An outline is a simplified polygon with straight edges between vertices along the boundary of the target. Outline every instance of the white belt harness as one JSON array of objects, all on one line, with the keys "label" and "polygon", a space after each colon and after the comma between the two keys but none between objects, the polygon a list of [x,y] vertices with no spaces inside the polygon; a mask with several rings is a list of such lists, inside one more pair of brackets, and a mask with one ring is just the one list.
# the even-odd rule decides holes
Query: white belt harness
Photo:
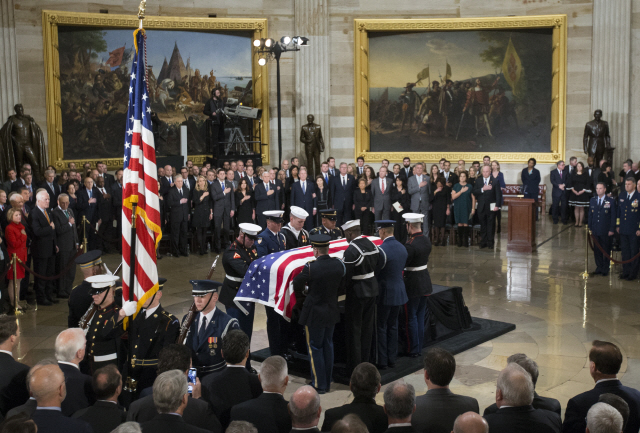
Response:
[{"label": "white belt harness", "polygon": [[117,353],[112,353],[112,354],[96,356],[94,356],[94,362],[104,362],[112,360],[117,359]]},{"label": "white belt harness", "polygon": [[225,274],[226,278],[232,281],[238,282],[242,282],[243,280],[243,278],[229,276],[228,274]]},{"label": "white belt harness", "polygon": [[425,264],[425,265],[417,267],[407,267],[403,269],[406,271],[419,271],[427,269],[428,264]]},{"label": "white belt harness", "polygon": [[374,277],[374,272],[372,272],[367,274],[354,276],[351,278],[354,280],[362,280]]}]

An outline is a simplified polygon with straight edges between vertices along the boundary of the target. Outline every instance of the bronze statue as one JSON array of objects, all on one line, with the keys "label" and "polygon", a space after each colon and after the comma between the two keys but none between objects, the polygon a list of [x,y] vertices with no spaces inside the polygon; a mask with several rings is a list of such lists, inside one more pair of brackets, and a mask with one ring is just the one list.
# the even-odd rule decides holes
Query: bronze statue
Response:
[{"label": "bronze statue", "polygon": [[320,153],[324,151],[324,142],[322,136],[320,125],[314,124],[314,116],[310,114],[307,116],[308,124],[301,127],[301,132],[300,141],[305,143],[305,147],[307,170],[310,174],[309,178],[314,180],[316,175],[320,173]]},{"label": "bronze statue", "polygon": [[594,111],[594,120],[586,122],[583,140],[584,151],[588,156],[588,165],[591,167],[598,167],[600,160],[611,157],[612,151],[609,132],[608,122],[601,120],[602,116],[602,110],[598,109]]},{"label": "bronze statue", "polygon": [[8,171],[12,169],[19,171],[23,164],[27,163],[31,165],[34,183],[39,183],[42,179],[42,171],[47,165],[46,149],[43,132],[31,116],[25,115],[22,104],[18,104],[14,106],[16,114],[9,117],[7,121],[0,130],[0,179],[5,180],[8,175]]}]

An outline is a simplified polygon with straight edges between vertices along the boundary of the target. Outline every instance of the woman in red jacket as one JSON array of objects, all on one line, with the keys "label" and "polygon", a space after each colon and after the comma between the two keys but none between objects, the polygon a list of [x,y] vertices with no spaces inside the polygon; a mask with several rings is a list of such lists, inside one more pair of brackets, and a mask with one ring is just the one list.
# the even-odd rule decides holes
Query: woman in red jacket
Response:
[{"label": "woman in red jacket", "polygon": [[[23,263],[27,261],[27,235],[24,227],[21,222],[21,211],[13,208],[7,211],[7,219],[9,223],[5,230],[5,237],[7,244],[9,259],[12,259],[14,252]],[[19,293],[21,279],[25,276],[24,268],[18,263],[16,271],[16,281],[14,281],[14,272],[13,267],[8,271],[7,276],[9,283],[8,289],[9,297],[12,306],[14,306],[15,288],[17,288],[17,293]]]}]

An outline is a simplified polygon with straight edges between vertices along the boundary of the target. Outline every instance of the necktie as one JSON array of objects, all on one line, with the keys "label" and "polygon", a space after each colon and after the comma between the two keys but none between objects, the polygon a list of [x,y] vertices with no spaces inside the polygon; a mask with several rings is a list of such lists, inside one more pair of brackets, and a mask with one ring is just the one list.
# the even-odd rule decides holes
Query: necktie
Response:
[{"label": "necktie", "polygon": [[306,182],[302,182],[302,187],[303,195],[306,194]]},{"label": "necktie", "polygon": [[328,185],[328,177],[325,173],[324,179],[325,177],[325,181]]},{"label": "necktie", "polygon": [[385,191],[385,184],[384,180],[381,180],[381,191],[383,195]]},{"label": "necktie", "polygon": [[47,212],[45,211],[47,210],[43,210],[43,212],[49,224],[50,224],[50,219]]},{"label": "necktie", "polygon": [[602,198],[599,198],[599,207],[603,206],[602,205]]},{"label": "necktie", "polygon": [[64,211],[66,217],[67,217],[68,220],[69,218],[69,214],[67,210]]},{"label": "necktie", "polygon": [[87,190],[89,199],[93,198],[92,197],[92,193],[91,190]]},{"label": "necktie", "polygon": [[206,337],[206,334],[207,320],[206,316],[203,316],[202,323],[199,333],[199,338],[200,342],[203,342]]},{"label": "necktie", "polygon": [[631,194],[628,194],[628,200],[631,200]]},{"label": "necktie", "polygon": [[342,180],[343,189],[346,188],[346,183],[345,178],[343,175]]},{"label": "necktie", "polygon": [[224,190],[225,188],[224,183],[225,182],[221,182],[221,187],[224,192]]},{"label": "necktie", "polygon": [[562,176],[562,171],[559,170],[560,176],[562,180],[563,174]]},{"label": "necktie", "polygon": [[179,192],[181,196],[181,198],[183,194],[182,189],[179,189]]},{"label": "necktie", "polygon": [[486,177],[484,180],[485,185],[488,185],[488,180]]},{"label": "necktie", "polygon": [[103,195],[107,193],[106,192],[104,188],[102,188],[101,191]]},{"label": "necktie", "polygon": [[266,191],[268,192],[269,190],[269,183],[265,184]]}]

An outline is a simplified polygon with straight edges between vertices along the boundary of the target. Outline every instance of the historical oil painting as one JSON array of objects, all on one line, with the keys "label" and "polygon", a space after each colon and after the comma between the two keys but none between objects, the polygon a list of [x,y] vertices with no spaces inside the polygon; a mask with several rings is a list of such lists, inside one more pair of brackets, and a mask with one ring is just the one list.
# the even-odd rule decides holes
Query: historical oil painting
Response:
[{"label": "historical oil painting", "polygon": [[370,152],[551,152],[553,29],[544,29],[439,31],[406,33],[369,33]]},{"label": "historical oil painting", "polygon": [[[147,30],[147,75],[155,141],[158,155],[175,155],[180,153],[180,125],[187,125],[188,154],[207,154],[205,142],[205,117],[202,113],[204,105],[214,88],[221,88],[223,98],[235,98],[242,104],[251,106],[253,101],[252,76],[251,32],[204,32],[164,30]],[[117,158],[122,156],[122,142],[125,132],[131,62],[136,54],[130,29],[106,29],[91,27],[59,26],[59,50],[61,102],[64,160],[104,158]],[[245,130],[249,125],[239,125]]]}]

